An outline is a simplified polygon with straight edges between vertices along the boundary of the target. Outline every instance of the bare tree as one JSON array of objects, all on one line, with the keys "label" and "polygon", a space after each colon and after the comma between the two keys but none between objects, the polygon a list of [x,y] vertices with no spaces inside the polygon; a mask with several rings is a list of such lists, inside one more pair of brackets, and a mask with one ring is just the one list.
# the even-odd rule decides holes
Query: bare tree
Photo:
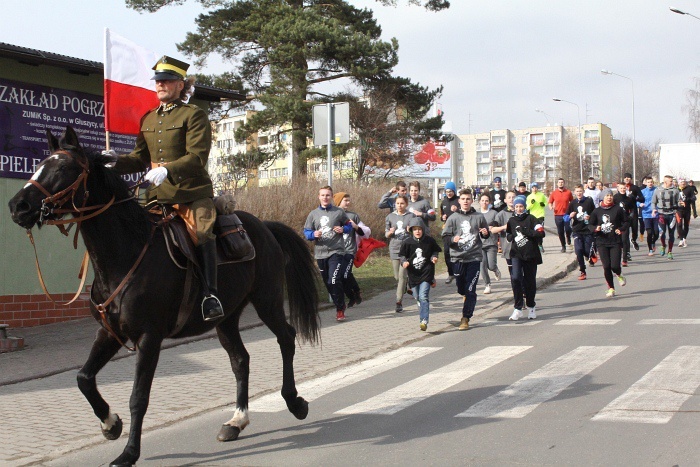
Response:
[{"label": "bare tree", "polygon": [[695,88],[686,90],[686,103],[682,107],[682,111],[686,113],[688,118],[687,124],[687,128],[691,141],[696,142],[700,142],[700,77],[693,78]]},{"label": "bare tree", "polygon": [[[581,177],[581,172],[580,165],[581,159],[579,155],[580,146],[579,145],[578,136],[573,134],[567,133],[563,139],[561,147],[560,156],[557,162],[556,171],[560,177],[564,178],[570,186],[574,186]],[[590,169],[584,161],[584,176],[590,172]]]},{"label": "bare tree", "polygon": [[523,177],[528,179],[530,184],[533,182],[541,182],[542,180],[538,179],[538,174],[543,168],[543,156],[535,151],[532,146],[527,161],[527,165],[524,171]]},{"label": "bare tree", "polygon": [[242,152],[226,153],[215,160],[216,169],[212,172],[212,179],[215,195],[232,194],[239,188],[245,186],[251,178],[254,178],[260,169],[266,169],[280,154],[275,151],[262,151],[257,148],[251,148]]}]

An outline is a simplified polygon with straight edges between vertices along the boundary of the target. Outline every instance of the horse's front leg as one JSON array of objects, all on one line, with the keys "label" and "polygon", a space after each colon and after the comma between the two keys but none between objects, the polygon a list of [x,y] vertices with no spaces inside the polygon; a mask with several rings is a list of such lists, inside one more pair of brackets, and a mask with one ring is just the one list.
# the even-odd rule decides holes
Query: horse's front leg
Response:
[{"label": "horse's front leg", "polygon": [[101,422],[102,433],[108,439],[113,440],[120,437],[122,429],[122,422],[117,414],[112,414],[108,404],[101,395],[96,385],[96,376],[99,372],[119,350],[121,346],[104,328],[100,328],[97,332],[96,338],[92,346],[88,359],[77,375],[77,382],[79,388],[93,409],[95,414]]},{"label": "horse's front leg", "polygon": [[140,448],[143,420],[148,407],[150,392],[159,357],[161,345],[163,338],[149,334],[144,334],[138,342],[138,353],[134,384],[130,400],[130,406],[131,418],[129,439],[125,448],[121,455],[110,464],[110,466],[133,466],[140,457]]}]

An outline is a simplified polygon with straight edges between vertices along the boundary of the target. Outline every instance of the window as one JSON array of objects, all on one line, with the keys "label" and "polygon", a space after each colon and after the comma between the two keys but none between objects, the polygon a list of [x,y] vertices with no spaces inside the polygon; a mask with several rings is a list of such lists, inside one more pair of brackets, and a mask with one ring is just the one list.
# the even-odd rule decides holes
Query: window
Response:
[{"label": "window", "polygon": [[458,160],[460,161],[464,160],[464,154],[459,154],[458,156]]},{"label": "window", "polygon": [[259,178],[262,179],[267,179],[268,177],[268,171],[266,170],[261,170],[259,173]]},{"label": "window", "polygon": [[517,168],[517,163],[516,161],[512,161],[511,166],[511,168],[515,168],[513,169]]},{"label": "window", "polygon": [[464,148],[464,143],[463,141],[459,141],[458,144],[458,148]]}]

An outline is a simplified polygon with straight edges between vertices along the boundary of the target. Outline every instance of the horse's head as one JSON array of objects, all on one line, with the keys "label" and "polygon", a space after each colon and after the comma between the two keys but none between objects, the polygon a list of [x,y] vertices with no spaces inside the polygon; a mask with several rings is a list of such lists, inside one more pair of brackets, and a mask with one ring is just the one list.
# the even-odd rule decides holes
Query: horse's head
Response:
[{"label": "horse's head", "polygon": [[51,154],[39,165],[37,170],[28,182],[9,202],[9,206],[13,221],[22,227],[29,229],[46,221],[62,216],[55,212],[68,205],[82,202],[84,196],[85,182],[88,172],[88,162],[74,130],[69,125],[59,140],[47,129],[48,144]]}]

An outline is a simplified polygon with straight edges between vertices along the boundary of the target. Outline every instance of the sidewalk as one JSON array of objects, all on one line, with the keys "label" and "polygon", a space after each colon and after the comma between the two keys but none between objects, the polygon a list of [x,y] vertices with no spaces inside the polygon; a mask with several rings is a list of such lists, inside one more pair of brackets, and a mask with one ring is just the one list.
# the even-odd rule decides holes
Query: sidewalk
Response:
[{"label": "sidewalk", "polygon": [[[0,464],[25,465],[56,457],[63,453],[105,441],[99,432],[97,421],[75,383],[76,371],[87,357],[98,323],[90,318],[71,322],[14,330],[12,334],[26,338],[25,350],[1,355],[0,398],[4,429],[0,431]],[[346,322],[336,323],[334,310],[328,309],[321,312],[322,327],[321,344],[314,347],[308,345],[298,346],[295,361],[295,373],[298,383],[344,366],[440,333],[456,331],[461,315],[462,298],[457,294],[455,284],[444,285],[444,274],[431,292],[431,312],[428,333],[418,330],[417,303],[408,296],[404,299],[405,313],[394,313],[394,290],[386,291],[348,310]],[[212,333],[189,341],[167,341],[161,356],[144,428],[150,430],[209,410],[229,407],[235,397],[235,385],[226,354]],[[251,356],[250,399],[279,390],[281,383],[281,362],[278,345],[272,333],[260,324],[254,310],[246,308],[241,319],[242,337]],[[120,414],[125,424],[124,433],[128,432],[128,403],[131,390],[135,359],[122,349],[116,358],[97,376],[100,390],[115,412]],[[477,331],[485,316],[497,312],[506,320],[512,310],[512,295],[505,262],[499,255],[499,263],[504,279],[497,283],[492,276],[492,295],[483,295],[483,280],[479,281],[477,310],[473,322],[475,326],[464,334]],[[538,268],[538,289],[562,278],[575,267],[575,255],[561,252],[556,233],[548,230],[545,245],[544,263]],[[200,387],[208,387],[208,398],[198,396]],[[228,415],[222,414],[222,424]]]}]

